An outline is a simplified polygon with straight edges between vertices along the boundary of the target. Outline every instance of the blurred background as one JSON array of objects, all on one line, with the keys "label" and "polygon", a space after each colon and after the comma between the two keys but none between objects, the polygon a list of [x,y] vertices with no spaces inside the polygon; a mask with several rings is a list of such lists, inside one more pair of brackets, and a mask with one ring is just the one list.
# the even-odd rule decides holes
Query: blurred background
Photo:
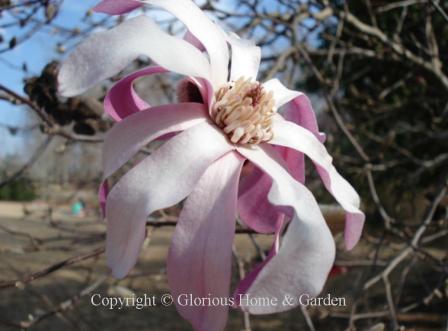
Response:
[{"label": "blurred background", "polygon": [[[362,240],[353,251],[345,251],[341,240],[342,212],[322,187],[310,164],[307,184],[317,196],[339,247],[335,264],[323,293],[346,298],[347,307],[316,307],[300,308],[277,315],[249,316],[232,309],[227,330],[428,330],[448,331],[448,1],[442,0],[281,0],[210,1],[196,2],[226,29],[255,40],[262,48],[262,69],[260,81],[278,76],[288,87],[308,93],[318,116],[320,129],[328,134],[326,145],[333,157],[335,165],[360,193],[367,221]],[[126,279],[118,281],[109,277],[104,258],[105,225],[99,213],[96,194],[101,175],[101,151],[104,134],[113,123],[102,112],[102,100],[108,87],[128,72],[151,64],[147,58],[139,58],[123,73],[79,97],[64,99],[56,94],[56,79],[59,62],[81,41],[91,34],[114,26],[128,17],[113,17],[92,13],[95,0],[0,0],[0,330],[190,330],[189,325],[179,317],[173,307],[128,308],[117,310],[91,306],[91,294],[127,297],[144,293],[158,295],[168,291],[165,273],[165,262],[169,241],[180,207],[174,207],[157,213],[151,217],[166,226],[148,226],[148,235],[137,266]],[[250,268],[264,258],[273,238],[240,231],[234,247],[234,284]],[[154,104],[176,101],[175,76],[156,75],[137,83],[139,93]],[[158,10],[145,8],[144,13],[153,17],[172,34],[182,36],[186,29],[171,16]],[[128,166],[145,156],[155,146],[148,146]],[[141,15],[141,9],[126,16]]]}]

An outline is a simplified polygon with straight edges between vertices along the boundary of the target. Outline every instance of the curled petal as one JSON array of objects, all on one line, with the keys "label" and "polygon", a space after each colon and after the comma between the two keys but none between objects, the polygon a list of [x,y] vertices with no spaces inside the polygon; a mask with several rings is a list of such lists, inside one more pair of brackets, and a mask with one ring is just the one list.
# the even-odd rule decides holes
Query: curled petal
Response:
[{"label": "curled petal", "polygon": [[[238,151],[272,177],[273,181],[272,188],[268,196],[270,202],[279,206],[291,206],[294,210],[294,216],[284,236],[276,255],[271,258],[258,273],[245,293],[251,298],[273,298],[277,299],[277,304],[268,306],[242,306],[243,309],[253,314],[262,314],[278,312],[288,310],[299,304],[297,298],[304,294],[315,296],[319,294],[322,289],[335,258],[335,245],[331,234],[320,211],[319,207],[311,192],[303,185],[295,180],[281,164],[281,160],[276,151],[270,145],[263,145],[254,149],[239,148]],[[281,304],[286,296],[297,299],[290,305]]]},{"label": "curled petal", "polygon": [[210,82],[206,79],[202,79],[198,78],[200,79],[195,79],[195,83],[198,87],[200,91],[203,98],[205,104],[207,105],[210,110],[212,106],[214,101],[214,91],[213,87]]},{"label": "curled petal", "polygon": [[182,39],[173,37],[162,30],[148,17],[143,15],[128,20],[108,31],[96,33],[76,48],[64,62],[60,70],[58,79],[59,83],[59,92],[63,95],[68,97],[80,94],[101,81],[118,73],[139,56],[143,55],[147,56],[160,66],[170,71],[190,76],[206,78],[210,78],[210,66],[206,57],[196,48]]},{"label": "curled petal", "polygon": [[194,34],[192,34],[188,29],[183,38],[183,39],[189,43],[194,46],[202,52],[203,51],[205,51],[205,48],[203,44],[196,38]]},{"label": "curled petal", "polygon": [[[318,139],[323,143],[325,140],[325,134],[319,132],[316,117],[314,111],[308,98],[305,94],[300,94],[289,102],[283,115],[286,119],[313,132]],[[303,184],[305,183],[305,161],[304,154],[296,150],[280,146],[275,146],[277,150],[285,161],[288,169],[292,176],[298,181]],[[267,205],[267,191],[271,186],[272,182],[268,175],[261,173],[259,181],[269,187],[259,191],[266,192],[265,197],[266,201],[263,205]],[[262,219],[263,215],[260,215],[258,221],[264,224],[269,223]],[[283,120],[282,116],[276,116],[275,120]],[[287,91],[286,87],[283,88]]]},{"label": "curled petal", "polygon": [[239,190],[238,203],[238,209],[239,215],[245,225],[259,233],[271,233],[275,232],[279,222],[283,221],[284,215],[268,201],[267,197],[272,184],[272,179],[267,175],[262,172],[259,168],[253,167],[250,173],[241,179]]},{"label": "curled petal", "polygon": [[[152,66],[137,71],[123,78],[114,85],[108,92],[104,100],[104,108],[106,113],[118,122],[130,115],[136,112],[144,110],[151,107],[146,101],[139,97],[133,86],[136,80],[142,77],[167,72],[165,69],[157,66]],[[181,97],[179,101],[182,102],[198,102],[208,104],[213,97],[213,91],[209,82],[205,79],[198,79],[193,77],[189,77],[182,80],[178,85],[178,94],[186,94],[190,88],[196,89],[201,94],[197,98]]]},{"label": "curled petal", "polygon": [[284,225],[284,221],[282,220],[277,223],[275,233],[275,237],[274,242],[268,254],[263,262],[259,264],[244,277],[240,282],[234,294],[235,306],[241,306],[241,297],[246,294],[248,290],[252,285],[260,272],[269,261],[277,254],[279,250],[280,240],[280,236]]},{"label": "curled petal", "polygon": [[[186,101],[193,102],[199,102],[207,105],[209,109],[212,107],[214,100],[214,92],[213,88],[211,84],[208,80],[199,78],[189,77],[182,80],[178,83],[177,89],[177,97],[180,102]],[[199,92],[200,96],[196,93]]]},{"label": "curled petal", "polygon": [[94,7],[93,11],[107,14],[112,15],[121,15],[129,12],[142,6],[142,2],[135,0],[103,0]]},{"label": "curled petal", "polygon": [[[284,118],[296,124],[309,130],[323,143],[325,140],[325,134],[319,132],[316,117],[314,111],[308,98],[305,94],[301,94],[286,105],[288,106],[283,114]],[[302,183],[305,183],[305,161],[303,153],[297,151],[292,149],[279,146],[276,147],[282,155],[286,162],[290,171],[294,178]]]},{"label": "curled petal", "polygon": [[[166,70],[160,67],[149,67],[133,73],[122,79],[113,86],[108,92],[104,100],[104,109],[106,113],[116,121],[119,122],[125,118],[135,113],[150,107],[144,100],[140,98],[134,89],[133,84],[135,80],[142,76],[143,76],[166,72]],[[105,217],[105,209],[108,192],[106,179],[100,184],[99,193],[99,202],[103,217]],[[104,152],[103,154],[103,160],[104,158]]]},{"label": "curled petal", "polygon": [[[216,87],[227,82],[229,58],[229,52],[223,31],[204,14],[192,1],[186,0],[143,0],[142,2],[154,5],[162,8],[171,13],[184,23],[187,28],[201,43],[205,48],[209,56],[210,60],[212,75],[211,83]],[[179,52],[177,54],[183,56],[183,53]]]},{"label": "curled petal", "polygon": [[104,108],[106,113],[118,122],[130,115],[141,110],[147,109],[151,106],[140,98],[133,87],[135,80],[141,77],[156,74],[168,72],[164,68],[156,66],[148,67],[130,74],[119,81],[108,91],[104,100]]},{"label": "curled petal", "polygon": [[234,148],[217,128],[207,123],[202,123],[175,136],[132,169],[113,187],[108,196],[106,210],[108,224],[107,228],[106,247],[107,263],[115,277],[120,278],[124,277],[134,265],[145,236],[145,227],[147,216],[156,210],[168,207],[177,203],[187,196],[192,190],[210,164]]},{"label": "curled petal", "polygon": [[323,144],[326,138],[324,133],[319,132],[316,116],[309,99],[305,94],[300,94],[299,96],[294,98],[287,106],[284,114],[284,118],[301,126],[312,132]]},{"label": "curled petal", "polygon": [[206,88],[196,80],[190,77],[188,77],[180,81],[177,86],[177,98],[179,102],[195,102],[204,104],[208,104],[203,100],[206,100],[208,96],[207,93]]},{"label": "curled petal", "polygon": [[205,172],[187,199],[179,218],[179,220],[172,238],[167,267],[168,281],[179,312],[184,318],[191,322],[196,330],[219,331],[223,330],[226,324],[228,312],[228,306],[224,305],[210,306],[205,305],[200,307],[179,304],[188,294],[195,298],[228,298],[231,277],[232,247],[235,229],[237,186],[242,165],[244,160],[235,152],[230,152],[213,163]]},{"label": "curled petal", "polygon": [[273,129],[274,137],[269,143],[294,149],[305,154],[312,159],[325,186],[343,208],[347,211],[345,239],[347,249],[353,248],[359,240],[364,221],[364,214],[359,210],[360,202],[360,198],[354,189],[337,171],[332,163],[332,159],[321,142],[317,139],[315,135],[306,129],[288,121],[274,121]]},{"label": "curled petal", "polygon": [[[267,233],[274,232],[277,220],[283,216],[278,209],[272,206],[267,199],[267,195],[272,185],[272,181],[270,177],[258,169],[254,169],[251,174],[242,179],[240,186],[240,193],[238,206],[240,216],[245,223],[247,225],[258,232]],[[306,128],[314,133],[322,143],[325,139],[325,135],[319,132],[315,115],[310,102],[307,96],[299,92],[292,91],[283,86],[278,80],[272,80],[267,86],[271,85],[278,94],[286,96],[285,100],[295,97],[287,105],[284,115],[286,119]],[[303,153],[297,151],[293,149],[287,148],[280,146],[275,146],[286,163],[289,171],[293,177],[301,183],[305,183],[305,161]],[[274,120],[283,120],[283,116],[277,115]]]},{"label": "curled petal", "polygon": [[[246,225],[258,232],[265,233],[275,232],[277,221],[284,217],[278,209],[271,205],[267,199],[267,195],[272,185],[272,181],[270,177],[259,170],[255,168],[250,174],[243,177],[240,186],[238,207],[240,216]],[[287,119],[293,121],[297,124],[311,130],[322,143],[325,139],[325,135],[321,134],[318,129],[315,115],[308,98],[303,93],[292,91],[283,86],[278,80],[273,80],[268,83],[277,94],[283,95],[283,101],[278,104],[280,105],[294,97],[288,104],[284,116]],[[297,151],[292,149],[279,146],[275,146],[286,163],[289,171],[295,179],[302,183],[305,183],[305,162],[303,153]],[[278,115],[275,120],[283,120],[282,116]]]},{"label": "curled petal", "polygon": [[107,134],[105,138],[103,150],[103,177],[107,178],[122,166],[136,153],[144,146],[150,142],[166,134],[185,130],[206,121],[206,109],[203,104],[195,103],[181,103],[154,107],[150,109],[133,114],[115,125]]},{"label": "curled petal", "polygon": [[235,34],[228,35],[228,41],[231,46],[232,53],[231,58],[231,71],[230,80],[236,81],[241,77],[251,78],[255,80],[257,76],[261,58],[261,51],[260,47],[256,46],[255,43],[249,40],[245,40],[240,38]]}]

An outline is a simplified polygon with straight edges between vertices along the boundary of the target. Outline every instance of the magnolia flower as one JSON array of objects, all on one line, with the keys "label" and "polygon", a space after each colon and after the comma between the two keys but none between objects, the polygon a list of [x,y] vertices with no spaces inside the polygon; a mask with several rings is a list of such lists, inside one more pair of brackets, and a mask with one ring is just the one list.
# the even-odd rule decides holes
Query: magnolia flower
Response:
[{"label": "magnolia flower", "polygon": [[[319,132],[315,116],[308,98],[303,93],[287,89],[275,78],[262,83],[256,80],[260,62],[260,49],[251,42],[225,32],[213,22],[190,0],[104,0],[96,7],[97,11],[112,14],[122,14],[144,4],[153,5],[168,11],[184,23],[188,32],[183,40],[166,33],[147,16],[137,16],[108,31],[94,34],[74,51],[62,65],[59,76],[59,87],[62,95],[73,96],[118,73],[139,56],[147,56],[158,65],[134,72],[111,87],[104,101],[105,111],[118,122],[106,135],[103,157],[104,177],[109,177],[128,161],[138,150],[150,142],[162,137],[166,142],[122,177],[112,188],[106,198],[106,185],[101,186],[101,197],[106,200],[107,237],[106,246],[107,262],[115,278],[125,277],[135,264],[144,239],[147,216],[157,210],[171,206],[187,198],[172,238],[167,264],[168,281],[174,298],[186,293],[194,298],[228,298],[230,287],[232,251],[237,216],[248,227],[258,232],[274,234],[273,246],[267,258],[241,281],[234,294],[236,305],[253,314],[261,314],[285,311],[299,304],[282,305],[284,296],[298,297],[302,294],[317,296],[322,289],[335,258],[335,243],[315,199],[304,183],[304,155],[312,160],[326,188],[346,211],[345,242],[349,250],[359,241],[365,215],[359,210],[360,200],[352,186],[337,172],[323,143],[325,136]],[[139,97],[132,86],[138,77],[171,72],[187,76],[178,85],[179,103],[152,107]],[[178,311],[196,330],[219,331],[226,326],[228,306],[185,306],[177,302]],[[245,306],[239,299],[242,293],[251,298],[278,299],[278,305]],[[246,162],[252,170],[242,176],[242,167]],[[284,106],[283,116],[277,111]]]}]

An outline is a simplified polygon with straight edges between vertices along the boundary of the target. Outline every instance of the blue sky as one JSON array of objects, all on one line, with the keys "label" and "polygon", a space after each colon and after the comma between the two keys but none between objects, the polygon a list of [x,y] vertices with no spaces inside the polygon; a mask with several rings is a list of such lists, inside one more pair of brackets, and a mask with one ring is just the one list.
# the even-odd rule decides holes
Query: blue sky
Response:
[{"label": "blue sky", "polygon": [[[77,27],[82,28],[87,26],[81,22],[85,12],[96,4],[99,0],[67,0],[62,3],[59,14],[50,26],[45,27],[30,39],[11,50],[0,54],[0,82],[4,85],[20,94],[23,94],[23,79],[31,76],[38,75],[44,66],[52,60],[61,58],[61,54],[56,51],[57,43],[60,39],[57,33],[52,26],[62,26],[66,28],[72,28]],[[23,134],[11,135],[8,130],[7,126],[16,126],[20,127],[27,126],[31,123],[36,121],[30,114],[32,115],[30,111],[21,106],[12,106],[10,103],[0,100],[0,157],[10,154],[19,154],[26,149],[29,139],[33,139],[33,135],[25,135]],[[18,28],[0,29],[0,34],[3,36],[4,42],[0,44],[0,49],[6,47],[10,39],[14,36],[19,36],[25,33],[27,28]],[[12,17],[8,13],[4,13],[0,18],[0,26],[12,21]],[[93,20],[102,20],[105,16],[101,14],[94,14]],[[162,19],[169,17],[158,10],[157,15]],[[29,72],[24,72],[21,68],[25,62]],[[79,40],[75,39],[70,46],[71,46]],[[40,17],[43,17],[43,13],[39,13]],[[233,1],[227,3],[231,5]]]},{"label": "blue sky", "polygon": [[[46,64],[52,60],[61,58],[61,54],[56,51],[58,41],[62,40],[59,32],[55,31],[55,27],[60,26],[67,28],[80,28],[81,30],[87,26],[83,21],[84,13],[96,4],[99,0],[65,0],[57,17],[52,23],[52,26],[46,26],[29,40],[10,51],[0,54],[0,80],[2,84],[12,89],[18,93],[23,94],[23,79],[30,76],[38,75]],[[21,154],[33,136],[20,134],[11,135],[5,125],[16,126],[26,126],[37,121],[30,116],[31,112],[20,106],[15,106],[0,100],[0,157],[10,154]],[[13,28],[6,30],[0,28],[0,32],[5,40],[0,46],[0,50],[7,45],[11,37],[15,35],[23,35],[23,28]],[[238,2],[232,1],[222,1],[219,6],[230,11],[235,10]],[[278,7],[276,1],[266,0],[262,3],[269,11]],[[7,14],[3,14],[0,18],[0,26],[11,21],[11,17]],[[153,15],[162,20],[171,16],[158,11]],[[92,19],[96,21],[102,20],[105,16],[101,14],[94,14]],[[65,45],[70,49],[80,38],[72,38],[69,45]],[[28,68],[28,73],[23,72],[22,67],[25,62]],[[130,15],[136,15],[136,11]]]},{"label": "blue sky", "polygon": [[[53,27],[48,26],[44,28],[30,39],[12,50],[0,54],[0,80],[2,84],[23,95],[23,79],[27,77],[39,74],[44,66],[51,60],[61,58],[56,49],[58,39],[51,35],[55,33]],[[17,136],[10,135],[8,131],[3,125],[22,126],[26,123],[33,120],[29,117],[30,112],[19,106],[11,106],[8,102],[0,101],[0,157],[9,154],[15,154],[24,147],[30,137],[18,134]],[[73,27],[80,26],[82,29],[83,24],[79,24],[87,9],[91,8],[97,1],[95,0],[69,0],[64,1],[59,15],[53,22],[55,26]],[[14,35],[22,35],[25,29],[17,28],[11,28],[9,29],[0,29],[0,33],[3,37],[5,41],[0,45],[0,49],[4,47]],[[5,12],[0,19],[0,26],[11,21],[12,18]],[[28,73],[24,73],[21,69],[23,63],[27,63]]]}]

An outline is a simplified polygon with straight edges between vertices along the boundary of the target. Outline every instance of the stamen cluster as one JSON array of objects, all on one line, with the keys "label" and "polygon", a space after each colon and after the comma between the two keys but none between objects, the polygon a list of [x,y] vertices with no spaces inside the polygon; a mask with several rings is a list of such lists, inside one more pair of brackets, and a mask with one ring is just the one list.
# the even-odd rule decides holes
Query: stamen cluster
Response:
[{"label": "stamen cluster", "polygon": [[276,111],[272,92],[267,92],[259,82],[241,77],[237,81],[231,82],[220,88],[215,94],[215,102],[211,110],[211,116],[214,121],[229,137],[232,143],[239,144],[257,144],[268,141],[273,138],[272,127],[272,117]]}]

